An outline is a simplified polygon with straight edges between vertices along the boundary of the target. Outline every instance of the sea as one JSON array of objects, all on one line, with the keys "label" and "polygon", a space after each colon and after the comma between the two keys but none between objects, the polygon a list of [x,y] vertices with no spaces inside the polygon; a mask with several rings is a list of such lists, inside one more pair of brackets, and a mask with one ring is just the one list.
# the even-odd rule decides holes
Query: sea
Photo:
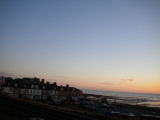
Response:
[{"label": "sea", "polygon": [[144,93],[138,93],[128,92],[124,92],[108,91],[103,91],[93,90],[89,90],[83,89],[82,91],[85,93],[92,94],[101,95],[108,96],[112,96],[112,98],[108,99],[108,101],[113,102],[121,103],[125,103],[133,105],[137,105],[151,107],[155,107],[160,108],[160,94],[156,94]]}]

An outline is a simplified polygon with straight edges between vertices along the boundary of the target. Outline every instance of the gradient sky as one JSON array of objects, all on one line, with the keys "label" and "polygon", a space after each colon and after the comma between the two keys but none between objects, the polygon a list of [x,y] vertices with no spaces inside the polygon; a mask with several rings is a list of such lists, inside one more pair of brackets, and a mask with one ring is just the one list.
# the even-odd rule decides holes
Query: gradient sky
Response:
[{"label": "gradient sky", "polygon": [[8,73],[19,76],[35,77],[45,78],[51,82],[56,81],[60,84],[64,85],[68,83],[72,86],[84,89],[109,90],[120,91],[139,92],[160,93],[160,0],[1,0],[0,3],[0,72]]}]

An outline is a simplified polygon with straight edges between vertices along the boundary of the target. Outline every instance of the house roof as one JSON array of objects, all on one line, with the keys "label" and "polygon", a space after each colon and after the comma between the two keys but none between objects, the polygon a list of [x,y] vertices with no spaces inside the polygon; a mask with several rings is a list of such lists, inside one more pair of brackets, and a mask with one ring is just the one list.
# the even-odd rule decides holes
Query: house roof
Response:
[{"label": "house roof", "polygon": [[78,89],[73,87],[69,87],[68,83],[66,86],[57,86],[57,84],[55,82],[51,84],[52,83],[46,82],[45,84],[44,80],[40,81],[40,79],[36,78],[22,78],[24,79],[19,78],[15,79],[9,78],[5,78],[5,84],[4,86],[12,87],[17,88],[22,88],[33,89],[37,89],[50,90],[65,91],[79,92],[83,92],[82,91]]}]

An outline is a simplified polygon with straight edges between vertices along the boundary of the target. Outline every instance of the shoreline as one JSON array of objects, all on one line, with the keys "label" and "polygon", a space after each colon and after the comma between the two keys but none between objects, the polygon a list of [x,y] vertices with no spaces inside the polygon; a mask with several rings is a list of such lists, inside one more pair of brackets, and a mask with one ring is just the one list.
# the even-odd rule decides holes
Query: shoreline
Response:
[{"label": "shoreline", "polygon": [[[127,103],[123,103],[114,101],[110,103],[112,103],[118,105],[127,106],[134,107],[142,109],[146,109],[155,111],[159,111],[160,109],[160,107],[153,107],[147,106],[136,104],[135,105]],[[103,97],[107,99],[115,99],[119,97],[113,96],[108,96],[102,95],[92,94],[88,93],[90,94],[87,93],[82,94],[85,96],[101,97]],[[107,102],[109,102],[108,100]]]},{"label": "shoreline", "polygon": [[[114,95],[116,96],[112,95],[114,96],[106,95],[95,94],[89,93],[83,93],[84,96],[92,96],[96,98],[104,97],[104,98],[108,100],[108,102],[123,104],[138,106],[148,107],[151,108],[160,109],[160,105],[159,107],[160,102],[160,101],[152,101],[152,100],[150,101],[146,98],[137,98],[133,96],[134,97],[129,97],[131,96],[127,97],[121,96],[122,97],[118,96]],[[151,104],[148,103],[156,103],[158,102],[159,104],[158,103],[157,107]]]}]

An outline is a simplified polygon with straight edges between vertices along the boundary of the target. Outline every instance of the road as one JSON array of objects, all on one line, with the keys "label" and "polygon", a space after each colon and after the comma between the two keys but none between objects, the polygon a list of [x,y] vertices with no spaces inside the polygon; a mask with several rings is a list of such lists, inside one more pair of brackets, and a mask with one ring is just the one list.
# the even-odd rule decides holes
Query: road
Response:
[{"label": "road", "polygon": [[24,102],[25,101],[20,101],[13,99],[7,98],[9,97],[0,96],[0,119],[3,120],[98,120],[98,119],[84,115],[72,112],[68,112],[60,110],[53,109],[49,108],[39,105],[38,106],[33,104]]}]

